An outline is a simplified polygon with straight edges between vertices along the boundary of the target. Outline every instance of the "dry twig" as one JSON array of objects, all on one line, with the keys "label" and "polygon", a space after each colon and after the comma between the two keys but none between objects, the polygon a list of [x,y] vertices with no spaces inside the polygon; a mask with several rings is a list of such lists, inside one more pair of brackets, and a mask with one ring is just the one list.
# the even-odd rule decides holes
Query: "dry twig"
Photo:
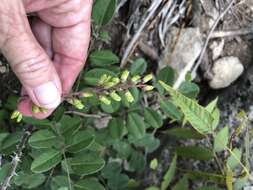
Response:
[{"label": "dry twig", "polygon": [[211,36],[211,39],[218,38],[231,37],[235,36],[239,36],[253,34],[253,29],[252,27],[250,28],[242,28],[242,29],[227,31],[229,30],[225,31],[214,31]]},{"label": "dry twig", "polygon": [[145,19],[134,36],[133,37],[123,54],[121,64],[120,66],[123,67],[127,64],[128,59],[131,54],[136,46],[137,42],[139,39],[145,27],[146,27],[150,20],[154,15],[161,4],[162,4],[163,0],[155,0],[157,1],[153,1],[153,2],[150,6],[147,12],[147,15]]},{"label": "dry twig", "polygon": [[80,112],[74,111],[67,111],[63,113],[67,114],[71,114],[76,115],[83,117],[90,118],[95,118],[99,119],[103,117],[103,115],[93,114],[88,114]]}]

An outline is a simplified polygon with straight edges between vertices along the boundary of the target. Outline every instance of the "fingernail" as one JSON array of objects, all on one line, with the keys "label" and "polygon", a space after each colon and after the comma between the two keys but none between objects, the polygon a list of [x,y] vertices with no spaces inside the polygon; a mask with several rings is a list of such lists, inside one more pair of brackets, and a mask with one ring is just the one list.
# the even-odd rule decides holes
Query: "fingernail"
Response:
[{"label": "fingernail", "polygon": [[56,86],[53,82],[47,82],[35,88],[34,87],[34,92],[38,102],[39,103],[41,107],[45,108],[50,109],[56,108],[60,103],[61,102],[61,98],[58,90]]}]

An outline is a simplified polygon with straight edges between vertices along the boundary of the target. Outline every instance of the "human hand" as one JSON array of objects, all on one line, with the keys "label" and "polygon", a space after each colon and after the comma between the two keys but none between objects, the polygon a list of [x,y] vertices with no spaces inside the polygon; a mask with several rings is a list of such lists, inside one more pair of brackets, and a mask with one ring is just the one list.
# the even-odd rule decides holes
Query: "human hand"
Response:
[{"label": "human hand", "polygon": [[[90,20],[92,5],[92,0],[2,0],[0,6],[0,21],[1,25],[0,32],[0,49],[9,62],[12,69],[15,73],[22,84],[22,90],[21,95],[26,97],[19,102],[18,109],[24,116],[31,116],[42,119],[50,115],[56,107],[60,104],[62,95],[69,93],[79,73],[83,67],[87,54],[87,50],[89,45],[90,33]],[[49,109],[46,114],[41,113],[33,114],[31,110],[33,103],[40,107]],[[31,28],[25,13],[35,12],[37,17],[33,22]]]}]

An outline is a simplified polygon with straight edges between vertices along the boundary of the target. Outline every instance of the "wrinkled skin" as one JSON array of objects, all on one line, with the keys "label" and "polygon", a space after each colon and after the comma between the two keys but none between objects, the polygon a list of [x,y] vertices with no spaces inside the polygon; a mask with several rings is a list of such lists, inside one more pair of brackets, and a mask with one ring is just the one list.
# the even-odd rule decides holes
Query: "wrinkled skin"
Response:
[{"label": "wrinkled skin", "polygon": [[[22,96],[26,96],[19,103],[18,108],[24,115],[31,116],[42,119],[48,117],[59,104],[63,95],[69,93],[79,73],[83,67],[87,54],[87,50],[89,45],[90,33],[90,20],[92,5],[92,0],[5,0],[1,0],[0,9],[0,21],[1,25],[0,34],[0,46],[1,50],[10,63],[12,69],[19,79],[23,86],[22,91]],[[32,102],[39,106],[50,109],[47,114],[33,114],[31,110]],[[35,13],[37,17],[30,26],[27,19],[26,13]]]}]

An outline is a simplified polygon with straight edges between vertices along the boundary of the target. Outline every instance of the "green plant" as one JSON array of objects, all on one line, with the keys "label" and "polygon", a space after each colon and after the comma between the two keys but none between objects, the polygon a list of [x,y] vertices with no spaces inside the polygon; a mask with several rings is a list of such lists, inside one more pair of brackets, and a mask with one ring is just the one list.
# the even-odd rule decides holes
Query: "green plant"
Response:
[{"label": "green plant", "polygon": [[[0,182],[2,188],[16,189],[87,190],[109,190],[144,189],[140,175],[150,165],[151,170],[155,173],[160,163],[159,157],[150,160],[148,156],[156,150],[160,145],[159,135],[163,134],[168,138],[174,139],[178,146],[169,145],[173,158],[159,185],[146,188],[150,190],[183,189],[189,189],[189,182],[201,181],[205,184],[210,183],[214,185],[207,187],[200,187],[199,190],[224,188],[231,189],[239,189],[251,178],[249,170],[249,133],[246,129],[244,153],[242,147],[233,146],[233,139],[241,134],[243,130],[248,128],[248,119],[244,112],[239,112],[238,119],[241,123],[237,130],[233,131],[227,126],[218,126],[220,115],[216,99],[205,107],[201,106],[196,99],[200,89],[187,78],[177,91],[172,88],[176,74],[170,67],[166,67],[159,71],[156,76],[150,74],[150,67],[143,58],[136,58],[131,65],[123,70],[119,68],[119,58],[110,50],[99,49],[94,51],[91,46],[91,51],[87,65],[76,84],[74,92],[64,97],[64,102],[49,119],[39,120],[23,117],[18,111],[11,112],[16,109],[17,97],[11,96],[0,106],[0,151],[1,157]],[[116,6],[116,0],[102,1],[104,0],[96,0],[93,12],[94,27],[93,38],[97,42],[104,43],[108,42],[108,35],[102,26],[108,23],[111,19]],[[179,161],[191,159],[216,164],[216,171],[200,171],[185,169],[178,165]],[[32,111],[35,113],[48,111],[33,105]],[[179,142],[194,141],[191,146]],[[206,141],[208,146],[200,145],[199,141]],[[235,170],[241,170],[239,177],[235,175]]]}]

